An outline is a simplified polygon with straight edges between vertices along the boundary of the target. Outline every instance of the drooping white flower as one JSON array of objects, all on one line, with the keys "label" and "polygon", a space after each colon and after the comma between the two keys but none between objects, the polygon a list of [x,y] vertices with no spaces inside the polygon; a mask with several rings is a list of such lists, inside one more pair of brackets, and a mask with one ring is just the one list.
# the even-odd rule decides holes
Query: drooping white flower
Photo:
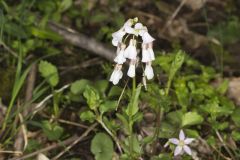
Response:
[{"label": "drooping white flower", "polygon": [[114,46],[118,46],[118,44],[122,42],[122,39],[126,33],[124,30],[124,28],[122,28],[112,34],[113,40],[112,38],[112,43]]},{"label": "drooping white flower", "polygon": [[124,57],[132,60],[136,60],[137,54],[136,44],[136,40],[135,39],[131,39],[129,43],[129,46],[125,49],[124,53]]},{"label": "drooping white flower", "polygon": [[189,138],[185,137],[185,135],[183,131],[182,129],[179,134],[179,139],[175,138],[171,138],[170,137],[169,142],[174,144],[178,146],[176,147],[174,152],[174,156],[180,155],[184,153],[187,153],[188,155],[192,155],[192,153],[191,148],[187,145],[189,144],[195,139],[193,138]]},{"label": "drooping white flower", "polygon": [[124,53],[126,46],[126,45],[122,43],[119,48],[120,48],[118,52],[117,50],[117,55],[115,59],[113,60],[118,64],[123,64],[126,60],[125,56],[124,58]]},{"label": "drooping white flower", "polygon": [[142,34],[142,39],[144,44],[147,44],[153,42],[155,40],[147,31],[143,33]]},{"label": "drooping white flower", "polygon": [[111,81],[115,86],[117,84],[122,77],[123,75],[122,70],[121,72],[122,65],[118,65],[118,63],[115,67],[115,68],[112,74],[111,75],[110,80],[108,81]]},{"label": "drooping white flower", "polygon": [[150,55],[150,57],[151,61],[155,60],[155,55],[153,51],[153,43],[151,42],[152,43],[148,43],[147,47],[148,45],[147,49]]},{"label": "drooping white flower", "polygon": [[146,63],[152,61],[151,54],[147,48],[147,44],[142,44],[142,62]]},{"label": "drooping white flower", "polygon": [[127,74],[128,76],[132,78],[135,77],[135,67],[136,63],[135,60],[131,60]]},{"label": "drooping white flower", "polygon": [[154,76],[153,67],[152,69],[151,62],[148,62],[146,65],[144,72],[144,73],[148,80],[152,79]]}]

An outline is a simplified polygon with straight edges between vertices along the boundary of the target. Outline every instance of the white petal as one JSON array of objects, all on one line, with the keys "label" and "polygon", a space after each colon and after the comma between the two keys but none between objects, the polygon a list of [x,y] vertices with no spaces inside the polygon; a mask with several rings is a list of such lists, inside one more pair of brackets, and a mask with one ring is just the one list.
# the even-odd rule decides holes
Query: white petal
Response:
[{"label": "white petal", "polygon": [[122,41],[123,36],[127,33],[122,29],[124,28],[122,28],[116,32],[113,33],[112,36],[113,37],[112,44],[115,46],[119,45],[117,44],[119,43],[123,42]]},{"label": "white petal", "polygon": [[182,151],[183,148],[180,146],[178,146],[175,148],[174,155],[175,156],[179,155]]},{"label": "white petal", "polygon": [[189,144],[196,139],[192,138],[187,138],[184,140],[184,144]]},{"label": "white petal", "polygon": [[116,72],[115,68],[111,75],[109,81],[113,82]]},{"label": "white petal", "polygon": [[118,54],[116,58],[113,60],[118,64],[123,64],[126,60],[126,58],[124,56],[124,50],[121,50]]},{"label": "white petal", "polygon": [[118,39],[114,38],[113,37],[112,42],[113,46],[118,46],[118,42],[119,43]]},{"label": "white petal", "polygon": [[131,39],[129,43],[129,45],[124,52],[124,57],[127,58],[134,60],[135,60],[137,55],[136,44],[136,40],[132,39]]},{"label": "white petal", "polygon": [[148,31],[147,28],[148,27],[143,26],[142,29],[139,30],[139,35],[141,36],[145,35],[143,34]]},{"label": "white petal", "polygon": [[127,73],[128,76],[132,78],[135,77],[135,65],[134,64],[130,64],[129,69]]},{"label": "white petal", "polygon": [[155,55],[152,48],[148,48],[148,53],[149,51],[151,61],[155,60]]},{"label": "white petal", "polygon": [[153,42],[155,40],[148,32],[144,32],[142,36],[143,43],[145,44]]},{"label": "white petal", "polygon": [[129,19],[124,23],[124,27],[127,26],[132,26],[133,24],[134,19],[133,21],[133,19]]},{"label": "white petal", "polygon": [[134,27],[134,28],[139,30],[143,28],[143,27],[142,23],[136,23]]},{"label": "white petal", "polygon": [[149,54],[148,50],[144,49],[142,49],[142,62],[146,63],[152,61],[150,53]]},{"label": "white petal", "polygon": [[146,65],[144,73],[149,81],[151,79],[154,77],[153,67],[152,69],[151,65]]},{"label": "white petal", "polygon": [[192,153],[190,147],[189,147],[186,145],[184,145],[183,148],[185,152],[189,155],[193,154]]},{"label": "white petal", "polygon": [[121,70],[118,70],[115,75],[115,77],[114,77],[112,82],[113,82],[114,85],[116,85],[122,77],[123,74]]},{"label": "white petal", "polygon": [[185,135],[182,129],[179,134],[179,140],[184,140],[185,139]]},{"label": "white petal", "polygon": [[132,60],[135,60],[137,56],[137,51],[136,46],[131,46],[129,50],[128,58]]},{"label": "white petal", "polygon": [[129,34],[135,34],[136,33],[135,29],[130,26],[124,26],[124,31]]},{"label": "white petal", "polygon": [[180,144],[179,143],[179,140],[175,138],[170,138],[169,141],[170,142],[176,145]]}]

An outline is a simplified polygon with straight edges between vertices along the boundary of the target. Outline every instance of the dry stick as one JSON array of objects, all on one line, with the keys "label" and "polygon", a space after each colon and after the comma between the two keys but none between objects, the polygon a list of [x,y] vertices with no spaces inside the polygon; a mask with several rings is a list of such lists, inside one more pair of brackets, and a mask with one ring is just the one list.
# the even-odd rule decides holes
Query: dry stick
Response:
[{"label": "dry stick", "polygon": [[173,20],[177,15],[183,6],[186,2],[188,0],[182,0],[180,4],[171,16],[164,27],[163,28],[161,32],[162,32],[162,33],[166,31],[164,30],[166,30],[168,26],[170,26]]},{"label": "dry stick", "polygon": [[4,46],[2,47],[4,48],[11,54],[15,57],[19,57],[17,56],[19,55],[10,48],[1,40],[0,41],[0,45]]},{"label": "dry stick", "polygon": [[49,28],[60,35],[68,42],[76,46],[84,49],[99,56],[103,57],[111,61],[113,61],[114,57],[115,57],[115,53],[112,49],[108,49],[105,45],[99,42],[92,38],[90,38],[70,28],[68,28],[62,25],[51,22],[48,23]]},{"label": "dry stick", "polygon": [[74,142],[78,141],[76,142],[78,143],[80,141],[89,134],[89,132],[93,130],[97,125],[97,123],[95,123],[89,127],[80,137],[75,135],[75,136],[72,137],[62,142],[60,142],[39,150],[24,156],[17,158],[9,159],[12,160],[22,160],[38,155],[40,153],[46,152],[57,148],[60,147],[61,147],[71,144],[70,146],[72,145],[71,143],[74,143],[74,146],[75,144]]},{"label": "dry stick", "polygon": [[[43,109],[44,105],[49,99],[53,97],[53,94],[51,94],[49,95],[43,99],[40,103],[38,103],[34,109],[34,110],[32,114],[32,118],[39,110]],[[61,88],[55,91],[55,93],[59,93],[63,91],[69,87],[70,85],[71,84],[66,84],[68,85],[65,85]]]},{"label": "dry stick", "polygon": [[[14,147],[15,151],[19,152],[23,151],[26,147],[28,142],[27,141],[27,132],[26,127],[23,123],[23,117],[25,117],[27,116],[29,112],[29,108],[25,108],[22,113],[23,114],[19,113],[19,118],[21,123],[22,123],[15,140]],[[30,100],[31,101],[35,84],[37,69],[37,65],[35,64],[33,64],[28,76],[27,83],[27,87],[26,92],[25,101],[27,104]],[[17,157],[21,155],[19,154],[14,155]],[[24,146],[23,144],[24,142]]]},{"label": "dry stick", "polygon": [[59,74],[62,75],[63,75],[69,72],[70,71],[77,69],[79,69],[86,68],[90,66],[97,65],[101,64],[103,61],[99,58],[95,58],[91,59],[81,63],[82,64],[72,66],[70,67],[58,67],[61,69],[66,69]]},{"label": "dry stick", "polygon": [[227,146],[219,132],[216,130],[217,137],[219,138],[220,142],[222,142],[223,146],[231,157],[232,160],[235,160],[234,156]]},{"label": "dry stick", "polygon": [[90,127],[78,138],[71,144],[61,152],[59,154],[52,158],[52,160],[57,160],[59,158],[65,153],[69,150],[75,145],[79,142],[85,137],[87,136],[90,131],[94,129],[97,125],[97,123],[95,123]]}]

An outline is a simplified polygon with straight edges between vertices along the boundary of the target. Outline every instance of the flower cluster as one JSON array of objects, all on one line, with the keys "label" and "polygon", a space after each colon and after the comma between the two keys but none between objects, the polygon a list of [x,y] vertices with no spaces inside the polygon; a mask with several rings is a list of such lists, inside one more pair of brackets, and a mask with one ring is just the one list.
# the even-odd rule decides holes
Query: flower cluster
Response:
[{"label": "flower cluster", "polygon": [[[122,66],[126,61],[128,59],[130,60],[129,64],[129,68],[127,74],[131,78],[135,77],[135,70],[138,62],[138,58],[137,43],[138,45],[137,37],[140,36],[142,40],[141,46],[142,48],[142,57],[141,61],[146,64],[145,65],[144,75],[149,80],[153,78],[154,76],[153,70],[151,65],[153,60],[155,60],[155,56],[153,50],[153,42],[155,39],[149,34],[146,26],[144,26],[140,23],[138,23],[138,18],[133,18],[135,19],[130,19],[126,21],[122,28],[116,32],[112,34],[113,39],[112,40],[112,44],[117,47],[117,55],[114,60],[116,63],[113,73],[111,75],[110,80],[115,86],[123,76],[122,70]],[[130,35],[130,38],[128,46],[124,43]]]},{"label": "flower cluster", "polygon": [[176,147],[174,152],[174,156],[181,155],[184,153],[187,153],[188,155],[192,155],[192,152],[189,146],[188,146],[191,142],[195,140],[194,138],[189,138],[185,137],[185,135],[183,131],[182,129],[179,134],[179,139],[175,138],[170,138],[168,142],[166,143],[164,147],[167,147],[169,143],[169,142],[178,146]]}]

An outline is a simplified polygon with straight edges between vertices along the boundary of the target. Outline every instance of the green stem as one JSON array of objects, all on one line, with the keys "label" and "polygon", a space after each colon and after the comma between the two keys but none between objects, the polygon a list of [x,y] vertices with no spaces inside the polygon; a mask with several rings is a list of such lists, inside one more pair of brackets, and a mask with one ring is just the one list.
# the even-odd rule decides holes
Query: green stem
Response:
[{"label": "green stem", "polygon": [[105,124],[102,120],[101,116],[100,116],[96,119],[106,131],[113,139],[116,143],[117,146],[120,153],[122,154],[122,151],[120,143],[118,139],[110,130]]},{"label": "green stem", "polygon": [[[129,108],[130,106],[129,111],[129,118],[128,116],[129,120],[129,127],[128,125],[129,131],[129,140],[128,138],[129,142],[129,150],[131,158],[133,159],[133,154],[134,156],[133,151],[133,139],[134,141],[132,126],[133,128],[132,115],[132,110],[133,108],[132,107],[134,106],[130,105]],[[136,79],[134,76],[132,83],[132,95],[133,97],[136,89]]]}]

